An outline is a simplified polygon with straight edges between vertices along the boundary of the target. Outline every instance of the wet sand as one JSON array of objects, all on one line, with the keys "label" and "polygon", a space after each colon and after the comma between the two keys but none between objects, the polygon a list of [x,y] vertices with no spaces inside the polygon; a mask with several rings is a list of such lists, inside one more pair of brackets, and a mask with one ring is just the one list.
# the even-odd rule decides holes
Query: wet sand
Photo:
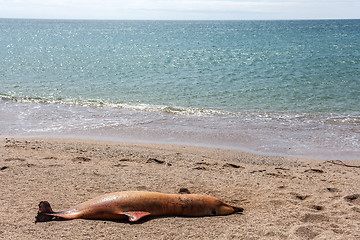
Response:
[{"label": "wet sand", "polygon": [[[62,139],[4,139],[0,140],[0,178],[1,182],[0,195],[0,239],[347,239],[360,239],[360,168],[350,166],[360,166],[360,161],[346,162],[347,166],[327,161],[261,156],[237,151],[186,146],[104,142],[84,140]],[[137,223],[90,220],[53,221],[34,224],[39,201],[48,200],[55,211],[66,209],[76,204],[105,193],[129,190],[156,191],[167,193],[177,193],[182,186],[194,193],[211,195],[231,204],[245,209],[243,214],[196,218],[175,217],[147,218]]]}]

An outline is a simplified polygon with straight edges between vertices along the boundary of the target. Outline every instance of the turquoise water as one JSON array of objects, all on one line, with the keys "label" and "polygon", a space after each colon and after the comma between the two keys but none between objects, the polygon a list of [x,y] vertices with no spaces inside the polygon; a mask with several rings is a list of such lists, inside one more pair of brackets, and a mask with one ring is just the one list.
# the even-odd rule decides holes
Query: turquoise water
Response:
[{"label": "turquoise water", "polygon": [[[347,156],[351,159],[359,153],[360,119],[360,20],[284,21],[93,21],[27,20],[0,19],[0,122],[3,126],[0,135],[67,135],[110,138],[118,141],[130,139],[144,141],[187,143],[244,149],[259,153],[330,158],[329,153]],[[36,124],[39,120],[48,127]]]}]

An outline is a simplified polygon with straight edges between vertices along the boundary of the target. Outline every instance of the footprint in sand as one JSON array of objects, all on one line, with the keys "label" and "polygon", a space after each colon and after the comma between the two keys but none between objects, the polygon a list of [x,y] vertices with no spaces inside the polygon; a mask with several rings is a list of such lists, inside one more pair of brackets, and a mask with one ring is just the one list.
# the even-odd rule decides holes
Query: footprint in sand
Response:
[{"label": "footprint in sand", "polygon": [[320,214],[316,214],[308,213],[304,215],[300,220],[300,221],[308,223],[312,223],[327,222],[329,221],[329,218],[327,216]]},{"label": "footprint in sand", "polygon": [[310,208],[315,210],[320,211],[324,210],[324,207],[319,205],[311,205]]},{"label": "footprint in sand", "polygon": [[329,187],[326,189],[330,192],[340,192],[340,190],[336,188],[334,188]]},{"label": "footprint in sand", "polygon": [[20,158],[8,158],[4,160],[9,162],[10,161],[21,161],[22,162],[27,160]]},{"label": "footprint in sand", "polygon": [[320,234],[320,233],[315,230],[315,229],[310,226],[300,226],[302,227],[298,227],[295,231],[295,234],[296,236],[301,238],[302,239],[313,239]]},{"label": "footprint in sand", "polygon": [[192,169],[199,170],[206,170],[206,168],[204,167],[199,167],[201,166],[197,167],[196,167]]},{"label": "footprint in sand", "polygon": [[324,173],[324,171],[320,169],[308,169],[303,172],[317,173]]},{"label": "footprint in sand", "polygon": [[302,195],[295,193],[291,193],[291,195],[293,195],[296,199],[300,200],[304,200],[308,198],[309,197],[311,196],[309,195]]},{"label": "footprint in sand", "polygon": [[352,203],[353,204],[360,205],[360,194],[352,194],[354,195],[349,195],[344,197],[344,199],[348,202]]},{"label": "footprint in sand", "polygon": [[154,158],[149,158],[146,163],[156,163],[161,164],[165,163],[165,161]]},{"label": "footprint in sand", "polygon": [[76,157],[72,160],[75,162],[78,161],[79,163],[83,162],[87,162],[91,161],[91,159],[86,157]]},{"label": "footprint in sand", "polygon": [[245,168],[243,167],[242,166],[230,163],[227,163],[223,165],[223,167],[238,168]]}]

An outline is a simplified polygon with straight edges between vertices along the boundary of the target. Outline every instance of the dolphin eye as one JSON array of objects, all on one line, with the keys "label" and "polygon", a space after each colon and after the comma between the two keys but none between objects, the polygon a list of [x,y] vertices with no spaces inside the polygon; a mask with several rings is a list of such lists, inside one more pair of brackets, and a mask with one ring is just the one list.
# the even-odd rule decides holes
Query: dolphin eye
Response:
[{"label": "dolphin eye", "polygon": [[216,215],[216,210],[214,209],[212,209],[211,212],[212,215]]}]

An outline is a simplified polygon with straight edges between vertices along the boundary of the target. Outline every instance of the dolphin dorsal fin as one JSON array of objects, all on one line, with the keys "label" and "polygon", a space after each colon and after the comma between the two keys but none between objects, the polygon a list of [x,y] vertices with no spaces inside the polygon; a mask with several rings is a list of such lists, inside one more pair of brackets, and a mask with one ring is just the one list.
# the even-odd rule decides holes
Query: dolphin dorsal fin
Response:
[{"label": "dolphin dorsal fin", "polygon": [[137,221],[142,218],[151,214],[149,212],[137,211],[130,211],[126,212],[123,212],[121,213],[129,217],[129,221],[133,222]]},{"label": "dolphin dorsal fin", "polygon": [[179,193],[182,194],[191,194],[189,190],[186,188],[180,188]]}]

